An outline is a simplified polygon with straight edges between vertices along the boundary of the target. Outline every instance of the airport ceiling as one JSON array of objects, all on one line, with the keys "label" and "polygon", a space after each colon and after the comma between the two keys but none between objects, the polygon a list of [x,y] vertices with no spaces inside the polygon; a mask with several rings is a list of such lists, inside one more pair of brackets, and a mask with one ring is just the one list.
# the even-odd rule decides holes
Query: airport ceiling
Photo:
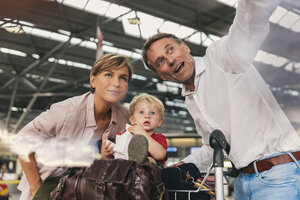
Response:
[{"label": "airport ceiling", "polygon": [[[123,102],[128,104],[133,96],[143,91],[155,95],[163,101],[166,107],[165,120],[159,131],[163,133],[170,133],[183,134],[196,132],[193,121],[186,111],[183,98],[180,94],[181,85],[163,81],[155,76],[151,71],[147,70],[141,60],[140,51],[146,39],[153,30],[163,32],[172,30],[190,46],[193,55],[204,55],[207,45],[227,33],[235,14],[235,7],[227,5],[218,1],[196,0],[113,0],[104,1],[98,0],[59,0],[55,1],[37,0],[1,0],[0,13],[0,116],[3,127],[12,132],[16,132],[41,112],[47,109],[51,104],[73,96],[89,91],[89,70],[95,60],[96,44],[97,40],[96,31],[97,24],[100,25],[104,37],[103,48],[105,53],[114,52],[126,55],[131,58],[135,73],[134,80],[130,84],[129,91]],[[278,16],[273,18],[270,34],[264,43],[254,63],[271,88],[281,105],[288,110],[300,107],[300,3],[292,0],[287,0],[282,2],[280,9],[276,9]],[[291,119],[295,127],[300,127],[300,119]],[[73,2],[79,3],[74,7]],[[12,30],[19,33],[11,33]]]}]

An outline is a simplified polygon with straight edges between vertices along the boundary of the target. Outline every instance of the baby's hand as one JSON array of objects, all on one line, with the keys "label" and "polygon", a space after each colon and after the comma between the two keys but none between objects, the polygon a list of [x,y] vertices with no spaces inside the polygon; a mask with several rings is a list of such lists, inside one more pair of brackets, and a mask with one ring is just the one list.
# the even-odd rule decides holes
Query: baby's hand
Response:
[{"label": "baby's hand", "polygon": [[106,159],[112,159],[114,158],[113,154],[114,155],[113,145],[111,144],[109,143],[111,142],[107,142],[108,140],[108,138],[106,138],[102,140],[101,153],[101,158]]},{"label": "baby's hand", "polygon": [[146,137],[147,133],[144,128],[140,123],[136,122],[137,123],[133,123],[129,128],[128,126],[128,131],[132,133],[134,135],[139,135],[137,134],[145,135]]}]

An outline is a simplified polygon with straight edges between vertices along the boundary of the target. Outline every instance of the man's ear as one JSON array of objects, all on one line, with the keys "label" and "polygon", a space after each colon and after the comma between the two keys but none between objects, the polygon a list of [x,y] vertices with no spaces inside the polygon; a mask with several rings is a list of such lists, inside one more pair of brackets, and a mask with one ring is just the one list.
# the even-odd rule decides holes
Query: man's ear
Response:
[{"label": "man's ear", "polygon": [[186,52],[190,53],[191,51],[187,44],[184,42],[182,42],[181,45],[183,47]]}]

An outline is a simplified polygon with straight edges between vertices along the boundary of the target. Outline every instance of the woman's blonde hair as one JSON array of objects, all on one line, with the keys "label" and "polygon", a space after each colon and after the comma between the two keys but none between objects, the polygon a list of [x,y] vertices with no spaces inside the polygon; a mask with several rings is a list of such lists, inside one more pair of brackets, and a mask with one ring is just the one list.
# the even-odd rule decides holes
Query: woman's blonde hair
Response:
[{"label": "woman's blonde hair", "polygon": [[133,116],[134,113],[138,104],[139,103],[143,101],[147,101],[146,102],[151,104],[155,106],[158,110],[159,111],[160,119],[163,120],[164,112],[165,109],[163,103],[156,97],[152,95],[150,95],[146,93],[141,93],[133,98],[133,99],[130,103],[129,111],[129,115],[130,117]]},{"label": "woman's blonde hair", "polygon": [[[94,64],[90,72],[90,75],[96,76],[102,72],[106,70],[110,69],[114,70],[119,69],[125,66],[127,67],[129,75],[128,80],[129,83],[132,79],[133,70],[131,64],[130,65],[130,60],[126,57],[116,54],[106,54],[102,56],[94,63]],[[95,89],[91,86],[91,92],[94,93]]]}]

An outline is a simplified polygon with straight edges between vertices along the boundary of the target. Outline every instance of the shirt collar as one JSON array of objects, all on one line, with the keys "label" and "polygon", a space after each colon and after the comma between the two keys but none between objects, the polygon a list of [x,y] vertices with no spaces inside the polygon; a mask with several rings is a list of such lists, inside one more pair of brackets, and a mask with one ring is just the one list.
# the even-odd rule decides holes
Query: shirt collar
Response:
[{"label": "shirt collar", "polygon": [[112,123],[117,124],[118,118],[116,106],[117,103],[114,103],[111,107],[111,118],[110,125]]},{"label": "shirt collar", "polygon": [[[94,113],[94,94],[92,93],[89,94],[87,98],[87,106],[86,104],[87,112],[86,120],[87,120],[86,126],[88,127],[93,126],[97,126],[96,123]],[[114,103],[111,107],[111,120],[109,124],[110,126],[112,123],[117,124],[118,118],[116,106],[116,103]]]},{"label": "shirt collar", "polygon": [[[195,80],[194,78],[195,92],[197,89],[198,84],[197,84],[199,80],[198,76],[203,72],[205,71],[205,67],[203,59],[203,57],[193,57],[195,62]],[[181,95],[184,96],[186,96],[190,94],[194,93],[194,91],[190,91],[184,84],[182,87],[182,91]]]}]

